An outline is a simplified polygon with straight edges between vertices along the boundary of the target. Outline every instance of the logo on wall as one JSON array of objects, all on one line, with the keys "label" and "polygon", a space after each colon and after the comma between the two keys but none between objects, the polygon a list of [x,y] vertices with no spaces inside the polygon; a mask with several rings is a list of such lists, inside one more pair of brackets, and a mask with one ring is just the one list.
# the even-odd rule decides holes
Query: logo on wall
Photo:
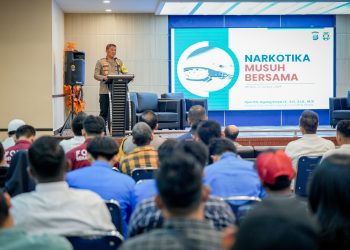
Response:
[{"label": "logo on wall", "polygon": [[209,41],[202,41],[189,46],[180,56],[177,66],[177,74],[182,85],[191,93],[203,97],[208,97],[210,92],[214,92],[219,91],[228,87],[232,87],[237,79],[239,73],[238,64],[236,68],[234,61],[238,62],[236,58],[232,59],[236,55],[231,55],[223,49],[215,46],[209,46]]},{"label": "logo on wall", "polygon": [[316,41],[317,40],[319,39],[319,32],[317,31],[313,31],[312,34],[312,39]]},{"label": "logo on wall", "polygon": [[330,40],[330,32],[324,32],[323,35],[323,40],[326,41]]}]

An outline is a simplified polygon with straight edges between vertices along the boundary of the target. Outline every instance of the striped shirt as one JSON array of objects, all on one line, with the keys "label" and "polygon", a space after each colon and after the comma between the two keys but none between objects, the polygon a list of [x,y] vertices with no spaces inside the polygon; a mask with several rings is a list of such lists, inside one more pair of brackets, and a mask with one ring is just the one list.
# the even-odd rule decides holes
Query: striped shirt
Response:
[{"label": "striped shirt", "polygon": [[158,153],[152,146],[148,145],[146,146],[138,147],[133,150],[128,154],[123,157],[120,162],[120,167],[121,171],[126,174],[131,175],[132,170],[136,168],[145,168],[149,167],[156,168],[158,167]]}]

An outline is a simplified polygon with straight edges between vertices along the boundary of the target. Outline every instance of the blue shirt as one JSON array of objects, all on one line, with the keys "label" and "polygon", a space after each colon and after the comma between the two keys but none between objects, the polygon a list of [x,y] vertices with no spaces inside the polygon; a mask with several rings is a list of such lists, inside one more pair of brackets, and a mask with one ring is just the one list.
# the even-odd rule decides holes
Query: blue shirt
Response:
[{"label": "blue shirt", "polygon": [[153,179],[149,179],[151,180],[144,180],[137,182],[135,186],[134,187],[134,199],[133,208],[136,208],[137,204],[146,199],[153,197],[158,194],[158,191],[156,185],[156,181]]},{"label": "blue shirt", "polygon": [[133,190],[135,183],[131,177],[119,172],[113,170],[111,166],[107,162],[101,161],[95,161],[91,166],[73,171],[68,173],[66,179],[70,187],[74,188],[83,189],[87,189],[92,191],[98,194],[105,200],[116,200],[120,205],[122,212],[123,221],[124,227],[124,232],[127,233],[127,226],[132,210],[133,194]]},{"label": "blue shirt", "polygon": [[192,140],[192,130],[190,130],[190,131],[176,138],[177,141],[188,140]]},{"label": "blue shirt", "polygon": [[204,168],[204,183],[211,188],[211,195],[216,196],[222,197],[239,196],[253,196],[263,198],[266,194],[261,184],[257,173],[253,165],[253,162],[248,161],[237,158],[236,154],[230,152],[226,152],[221,156],[220,160]]}]

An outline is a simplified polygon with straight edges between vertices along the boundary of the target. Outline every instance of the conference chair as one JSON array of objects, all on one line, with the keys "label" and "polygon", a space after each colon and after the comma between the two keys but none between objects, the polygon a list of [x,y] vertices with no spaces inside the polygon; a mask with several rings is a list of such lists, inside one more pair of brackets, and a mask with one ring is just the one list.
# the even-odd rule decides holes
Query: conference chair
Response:
[{"label": "conference chair", "polygon": [[3,188],[5,184],[7,174],[9,167],[6,167],[0,166],[0,188]]},{"label": "conference chair", "polygon": [[227,203],[228,203],[232,210],[235,215],[237,224],[241,224],[240,223],[245,216],[249,210],[251,210],[253,204],[257,202],[261,202],[261,198],[254,196],[232,196],[228,197],[222,197],[223,200]]},{"label": "conference chair", "polygon": [[350,91],[348,91],[347,97],[333,97],[329,98],[329,108],[330,124],[332,127],[336,127],[337,123],[341,120],[349,120],[350,118]]},{"label": "conference chair", "polygon": [[154,175],[157,170],[157,168],[154,168],[147,167],[143,168],[137,168],[131,171],[131,177],[137,182],[141,180],[153,179],[154,177]]},{"label": "conference chair", "polygon": [[66,236],[66,237],[73,247],[74,250],[117,250],[121,245],[123,241],[123,237],[120,233],[116,231],[111,231],[113,232],[105,232],[107,233],[102,232],[101,234],[85,236]]},{"label": "conference chair", "polygon": [[295,184],[295,194],[302,197],[307,197],[307,186],[312,173],[319,163],[322,158],[322,156],[302,156],[298,159],[297,168],[297,172]]},{"label": "conference chair", "polygon": [[119,232],[122,236],[124,232],[122,214],[121,209],[119,203],[115,200],[106,200],[105,203],[111,215],[112,221],[118,232]]}]

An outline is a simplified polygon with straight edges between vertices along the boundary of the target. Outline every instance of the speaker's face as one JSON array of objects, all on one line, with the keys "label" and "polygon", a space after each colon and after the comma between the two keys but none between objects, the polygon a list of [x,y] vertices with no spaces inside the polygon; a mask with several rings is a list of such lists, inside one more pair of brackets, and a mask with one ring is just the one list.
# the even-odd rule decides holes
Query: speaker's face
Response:
[{"label": "speaker's face", "polygon": [[116,54],[116,47],[111,47],[106,50],[107,56],[109,58],[114,58]]}]

